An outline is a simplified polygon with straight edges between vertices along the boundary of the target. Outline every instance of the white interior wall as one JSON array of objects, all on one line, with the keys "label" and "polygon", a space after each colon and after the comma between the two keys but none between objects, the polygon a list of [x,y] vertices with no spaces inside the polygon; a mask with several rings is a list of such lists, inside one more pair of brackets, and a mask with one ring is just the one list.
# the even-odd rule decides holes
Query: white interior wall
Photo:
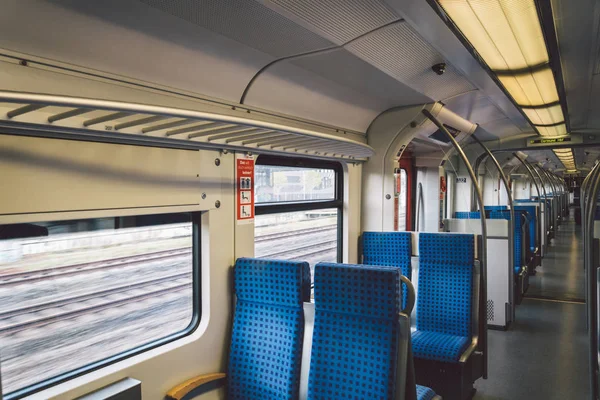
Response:
[{"label": "white interior wall", "polygon": [[362,177],[362,164],[344,164],[345,179],[344,184],[343,235],[343,263],[358,263],[358,239],[362,231],[361,226]]},{"label": "white interior wall", "polygon": [[[197,151],[166,149],[149,147],[10,136],[0,136],[0,147],[3,151],[2,163],[3,185],[0,213],[12,211],[18,214],[0,216],[0,224],[29,221],[45,221],[92,217],[103,217],[179,211],[202,211],[202,289],[202,315],[199,327],[189,336],[74,379],[37,394],[30,398],[65,400],[74,398],[126,377],[133,377],[142,381],[142,394],[145,399],[162,399],[169,388],[195,375],[223,370],[229,338],[231,303],[229,270],[235,259],[234,246],[234,154],[224,155],[214,151]],[[43,190],[44,195],[31,196],[31,190],[37,187]],[[216,391],[204,398],[216,399],[223,395]],[[119,210],[110,209],[118,194]],[[94,207],[94,211],[68,212],[73,209],[84,209]],[[213,161],[217,156],[222,160],[218,168]],[[214,206],[215,199],[221,201],[220,209]],[[208,193],[203,204],[201,193]],[[27,214],[33,210],[44,214]],[[50,184],[53,190],[42,189]],[[150,196],[140,197],[138,191]],[[170,199],[172,205],[164,205]],[[28,201],[22,198],[29,194]]]},{"label": "white interior wall", "polygon": [[429,232],[435,232],[439,231],[439,200],[440,189],[439,185],[441,168],[437,167],[424,167],[418,168],[416,177],[417,181],[417,187],[420,182],[422,185],[422,193],[423,199],[422,207],[419,218],[420,220],[420,231]]},{"label": "white interior wall", "polygon": [[484,179],[484,194],[483,192],[484,198],[484,205],[499,205],[499,197],[498,180],[496,176],[492,176],[488,173]]},{"label": "white interior wall", "polygon": [[531,196],[531,186],[529,180],[521,179],[515,179],[513,182],[513,199],[529,199]]},{"label": "white interior wall", "polygon": [[454,204],[455,206],[454,211],[471,211],[471,193],[473,192],[472,181],[463,162],[458,159],[450,166],[456,171],[454,197]]}]

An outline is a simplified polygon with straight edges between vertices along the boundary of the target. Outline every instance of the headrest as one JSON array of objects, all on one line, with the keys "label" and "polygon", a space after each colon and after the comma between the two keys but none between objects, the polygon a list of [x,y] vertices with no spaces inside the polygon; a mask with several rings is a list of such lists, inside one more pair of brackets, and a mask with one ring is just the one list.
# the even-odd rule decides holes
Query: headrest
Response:
[{"label": "headrest", "polygon": [[[491,219],[505,219],[510,220],[510,215],[511,215],[509,210],[495,210],[490,212],[488,217]],[[515,213],[517,212],[513,210],[514,214]]]},{"label": "headrest", "polygon": [[325,263],[318,263],[315,267],[314,289],[315,303],[316,310],[322,310],[346,314],[360,315],[377,318],[396,319],[401,311],[401,270],[396,267]]},{"label": "headrest", "polygon": [[454,213],[454,218],[459,219],[480,219],[481,217],[480,212],[478,211],[458,211]]},{"label": "headrest", "polygon": [[362,236],[364,263],[376,262],[384,265],[397,266],[401,263],[409,262],[412,254],[412,243],[411,238],[412,236],[410,232],[364,232]]},{"label": "headrest", "polygon": [[303,302],[310,301],[310,270],[308,262],[248,258],[239,258],[236,262],[234,272],[234,282],[235,292],[238,299],[269,304],[288,306],[302,306]]},{"label": "headrest", "polygon": [[474,262],[474,235],[470,234],[452,233],[419,233],[419,256],[420,262],[429,262],[459,265],[472,265]]}]

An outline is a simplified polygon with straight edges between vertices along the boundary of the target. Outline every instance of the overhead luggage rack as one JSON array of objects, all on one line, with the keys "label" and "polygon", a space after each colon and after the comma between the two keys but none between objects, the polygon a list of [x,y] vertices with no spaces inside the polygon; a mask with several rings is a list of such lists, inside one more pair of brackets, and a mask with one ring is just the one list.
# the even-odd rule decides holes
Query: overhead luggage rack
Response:
[{"label": "overhead luggage rack", "polygon": [[72,134],[80,134],[122,139],[127,138],[166,144],[181,143],[200,148],[213,148],[248,151],[258,153],[289,153],[301,155],[354,160],[364,160],[374,154],[374,150],[366,144],[342,136],[260,120],[193,110],[124,102],[39,94],[0,91],[0,124],[5,127]]}]

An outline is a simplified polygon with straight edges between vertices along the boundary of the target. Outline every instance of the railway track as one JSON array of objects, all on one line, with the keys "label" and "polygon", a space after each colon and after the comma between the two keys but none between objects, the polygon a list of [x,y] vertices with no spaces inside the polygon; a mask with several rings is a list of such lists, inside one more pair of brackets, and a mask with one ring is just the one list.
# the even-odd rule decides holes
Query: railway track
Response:
[{"label": "railway track", "polygon": [[337,248],[337,239],[314,244],[300,246],[282,251],[277,252],[258,256],[264,258],[275,258],[283,256],[287,259],[295,259],[293,260],[301,259],[304,257],[317,254]]},{"label": "railway track", "polygon": [[280,239],[290,237],[306,235],[314,233],[332,231],[338,230],[337,225],[327,225],[322,227],[301,229],[287,232],[268,234],[255,237],[255,242],[261,242],[276,239]]},{"label": "railway track", "polygon": [[[83,295],[69,297],[20,309],[9,310],[0,314],[0,320],[4,321],[0,328],[0,334],[12,334],[33,328],[47,325],[61,321],[75,318],[84,315],[118,307],[128,304],[154,298],[190,288],[192,284],[189,273],[183,273],[145,281],[134,284]],[[162,285],[162,287],[151,291],[143,290],[150,286]],[[31,319],[24,320],[23,316],[27,314],[34,314]],[[122,297],[116,299],[113,297]]]},{"label": "railway track", "polygon": [[46,280],[78,275],[89,272],[124,267],[181,256],[189,255],[192,251],[191,247],[180,248],[155,252],[132,256],[121,257],[108,260],[97,261],[72,265],[46,269],[8,274],[0,276],[0,288],[28,283],[38,282]]}]

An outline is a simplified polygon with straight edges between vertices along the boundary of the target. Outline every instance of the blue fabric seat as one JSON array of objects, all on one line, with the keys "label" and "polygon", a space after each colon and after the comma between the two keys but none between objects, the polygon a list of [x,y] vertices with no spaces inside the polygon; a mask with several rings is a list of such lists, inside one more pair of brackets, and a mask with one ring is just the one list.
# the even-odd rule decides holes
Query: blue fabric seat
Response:
[{"label": "blue fabric seat", "polygon": [[[368,265],[391,266],[398,267],[403,275],[410,279],[412,275],[411,259],[412,249],[412,241],[410,232],[364,232],[362,235],[362,252],[363,256],[362,263]],[[406,305],[407,291],[403,289],[403,297],[402,306]]]},{"label": "blue fabric seat", "polygon": [[435,392],[431,389],[427,387],[419,385],[417,385],[417,400],[432,400],[436,396]]},{"label": "blue fabric seat", "polygon": [[428,354],[427,359],[448,362],[457,362],[461,355],[468,345],[469,338],[464,336],[459,336],[435,332],[423,331],[417,331],[412,334],[413,346],[413,350],[415,354]]},{"label": "blue fabric seat", "polygon": [[416,331],[412,333],[413,353],[417,359],[444,361],[456,363],[471,341],[472,302],[474,255],[474,236],[469,234],[445,233],[419,233],[419,268],[416,322]]},{"label": "blue fabric seat", "polygon": [[308,263],[302,262],[241,258],[236,261],[234,272],[234,283],[237,300],[234,315],[227,379],[228,391],[228,399],[297,399],[299,395],[300,372],[304,333],[304,324],[303,301],[310,301],[310,271]]},{"label": "blue fabric seat", "polygon": [[519,210],[527,212],[527,217],[529,224],[529,240],[530,250],[535,253],[536,247],[537,222],[536,211],[536,206],[531,205],[531,206],[520,205],[516,205],[514,210]]},{"label": "blue fabric seat", "polygon": [[319,263],[315,267],[314,287],[315,315],[309,378],[308,398],[312,400],[321,399],[396,399],[397,384],[399,345],[398,337],[400,330],[399,314],[402,310],[400,294],[401,282],[401,270],[393,266],[378,266]]},{"label": "blue fabric seat", "polygon": [[484,206],[484,210],[489,211],[497,211],[508,210],[508,206],[506,205],[492,205],[494,206],[489,205],[488,206]]},{"label": "blue fabric seat", "polygon": [[454,218],[459,219],[479,219],[481,218],[480,213],[479,211],[456,211],[454,214]]}]

